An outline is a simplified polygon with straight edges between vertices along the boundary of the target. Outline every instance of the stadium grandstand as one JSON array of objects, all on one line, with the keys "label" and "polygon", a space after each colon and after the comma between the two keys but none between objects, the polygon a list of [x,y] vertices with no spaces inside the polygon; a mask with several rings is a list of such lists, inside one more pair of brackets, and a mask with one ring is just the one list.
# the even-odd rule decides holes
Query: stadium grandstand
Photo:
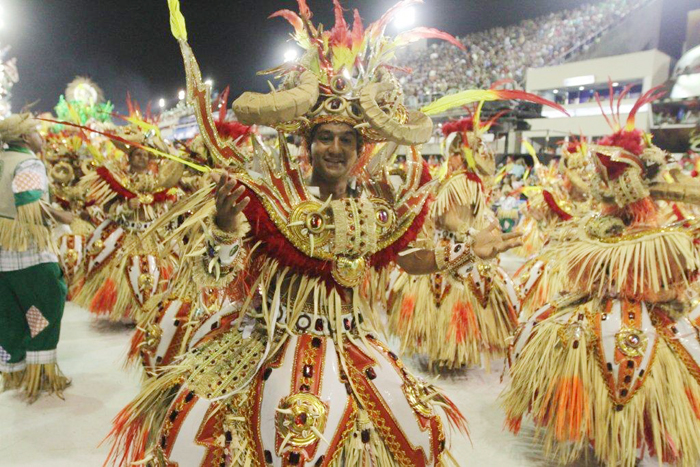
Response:
[{"label": "stadium grandstand", "polygon": [[607,32],[636,10],[651,2],[647,0],[609,0],[602,2],[584,5],[577,9],[560,11],[543,17],[525,20],[516,25],[489,29],[458,38],[467,48],[466,53],[446,42],[436,42],[420,50],[412,49],[403,53],[400,58],[400,65],[412,71],[400,77],[409,107],[418,107],[444,95],[471,88],[489,88],[496,80],[511,79],[516,87],[523,87],[527,68],[550,66],[575,60]]}]

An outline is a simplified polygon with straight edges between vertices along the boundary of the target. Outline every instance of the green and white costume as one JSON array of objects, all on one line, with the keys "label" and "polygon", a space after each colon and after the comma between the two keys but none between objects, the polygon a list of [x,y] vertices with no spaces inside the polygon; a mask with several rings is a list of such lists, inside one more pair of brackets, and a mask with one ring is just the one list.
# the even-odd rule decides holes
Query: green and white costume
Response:
[{"label": "green and white costume", "polygon": [[23,147],[11,146],[0,154],[0,372],[3,376],[5,389],[22,386],[30,397],[35,397],[41,389],[60,392],[67,382],[56,366],[56,352],[67,291],[57,257],[53,250],[49,228],[45,225],[41,204],[48,202],[48,179],[44,165],[33,152]]}]

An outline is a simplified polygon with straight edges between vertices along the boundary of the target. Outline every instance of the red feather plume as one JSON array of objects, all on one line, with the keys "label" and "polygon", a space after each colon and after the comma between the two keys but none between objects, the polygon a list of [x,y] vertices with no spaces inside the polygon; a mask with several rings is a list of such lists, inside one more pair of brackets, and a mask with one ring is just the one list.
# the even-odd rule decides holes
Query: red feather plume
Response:
[{"label": "red feather plume", "polygon": [[440,39],[448,42],[456,46],[462,50],[466,51],[465,45],[452,35],[434,28],[422,27],[417,27],[406,32],[399,34],[395,40],[401,43],[410,43],[422,39]]},{"label": "red feather plume", "polygon": [[301,17],[308,20],[312,17],[312,13],[308,6],[306,2],[306,0],[298,0],[299,13]]},{"label": "red feather plume", "polygon": [[353,45],[361,43],[363,39],[364,35],[364,26],[358,9],[354,9],[354,15],[352,31],[352,41]]},{"label": "red feather plume", "polygon": [[543,197],[546,203],[553,212],[562,220],[567,221],[573,217],[565,211],[559,206],[551,192],[547,190],[543,190]]},{"label": "red feather plume", "polygon": [[352,40],[351,33],[345,20],[343,13],[343,9],[339,1],[340,0],[333,0],[334,9],[335,23],[333,27],[330,31],[330,44],[335,45],[342,45],[348,47],[352,47]]},{"label": "red feather plume", "polygon": [[630,131],[623,129],[614,133],[599,140],[598,144],[602,146],[618,147],[624,149],[637,156],[641,155],[645,147],[645,143],[642,130],[634,129]]},{"label": "red feather plume", "polygon": [[469,117],[465,117],[458,120],[449,121],[443,124],[441,129],[443,136],[447,136],[453,133],[459,132],[461,133],[473,131],[474,125],[473,118]]},{"label": "red feather plume", "polygon": [[558,110],[568,116],[570,115],[563,106],[540,96],[523,91],[517,90],[500,89],[492,91],[503,100],[521,100],[541,104]]},{"label": "red feather plume", "polygon": [[268,19],[276,18],[277,17],[281,17],[287,20],[291,24],[297,34],[304,29],[304,24],[302,18],[298,15],[292,11],[287,9],[283,9],[275,12],[270,15]]},{"label": "red feather plume", "polygon": [[221,94],[219,99],[218,120],[220,122],[224,122],[226,117],[227,111],[227,105],[230,88],[228,85]]},{"label": "red feather plume", "polygon": [[635,118],[636,114],[643,105],[648,104],[664,96],[667,93],[661,89],[664,86],[658,86],[653,88],[652,88],[637,100],[629,114],[626,124],[626,129],[630,130],[634,128],[635,122]]},{"label": "red feather plume", "polygon": [[252,127],[244,125],[236,121],[228,121],[222,122],[216,121],[215,124],[217,130],[220,136],[224,138],[229,138],[234,141],[237,141],[237,144],[241,144],[244,139],[252,133]]}]

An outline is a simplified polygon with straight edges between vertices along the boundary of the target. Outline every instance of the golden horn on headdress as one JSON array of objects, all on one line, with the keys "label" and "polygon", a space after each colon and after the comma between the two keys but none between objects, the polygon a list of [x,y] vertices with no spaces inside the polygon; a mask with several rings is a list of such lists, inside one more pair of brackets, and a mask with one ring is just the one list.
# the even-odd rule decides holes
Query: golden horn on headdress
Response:
[{"label": "golden horn on headdress", "polygon": [[696,185],[673,183],[673,184],[661,182],[649,187],[650,194],[654,199],[667,201],[680,202],[691,204],[700,204],[700,185]]},{"label": "golden horn on headdress", "polygon": [[291,121],[298,117],[306,114],[316,104],[319,94],[319,84],[315,75],[309,71],[305,71],[301,75],[299,80],[300,84],[292,89],[276,92],[266,93],[246,92],[233,102],[233,109],[239,121],[246,125],[256,124],[270,126]]},{"label": "golden horn on headdress", "polygon": [[378,94],[393,90],[395,85],[389,81],[382,81],[365,86],[362,90],[359,97],[359,104],[372,128],[380,134],[385,139],[404,145],[422,144],[428,141],[432,135],[433,125],[432,120],[422,112],[416,111],[409,112],[407,122],[402,124],[384,111],[378,104],[376,99]]}]

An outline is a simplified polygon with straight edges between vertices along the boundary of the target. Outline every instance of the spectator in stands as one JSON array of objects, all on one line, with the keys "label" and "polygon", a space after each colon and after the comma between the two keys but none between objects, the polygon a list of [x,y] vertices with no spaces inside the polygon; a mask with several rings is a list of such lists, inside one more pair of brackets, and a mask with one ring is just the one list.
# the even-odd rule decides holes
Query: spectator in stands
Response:
[{"label": "spectator in stands", "polygon": [[447,43],[433,44],[423,51],[407,51],[402,56],[401,65],[412,70],[401,78],[408,106],[413,108],[423,105],[444,95],[471,88],[487,88],[498,80],[509,79],[522,86],[527,68],[554,65],[571,58],[575,52],[594,37],[617,23],[647,0],[608,0],[603,2],[585,5],[573,10],[562,11],[532,20],[525,20],[514,26],[495,28],[471,34],[460,39],[468,49],[466,53]]}]

